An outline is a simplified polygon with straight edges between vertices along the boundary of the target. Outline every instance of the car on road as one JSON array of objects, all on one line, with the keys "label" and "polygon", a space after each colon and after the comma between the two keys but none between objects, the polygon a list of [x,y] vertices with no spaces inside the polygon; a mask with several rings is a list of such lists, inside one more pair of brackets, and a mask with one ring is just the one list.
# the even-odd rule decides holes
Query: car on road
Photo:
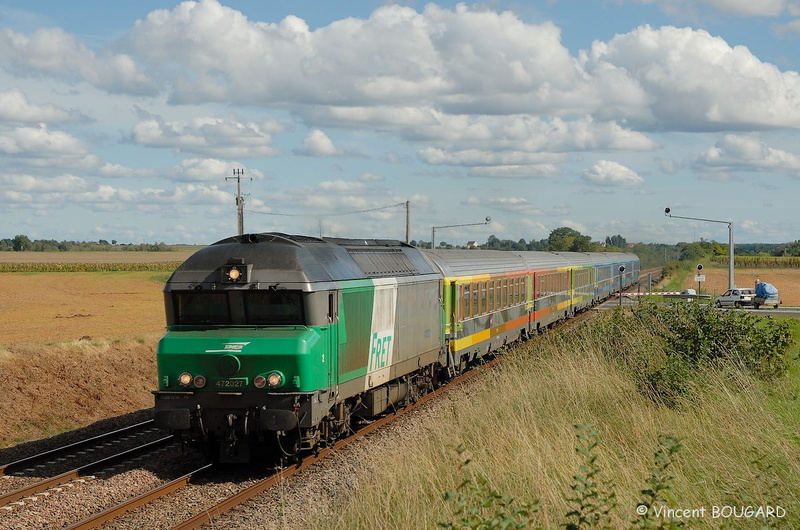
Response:
[{"label": "car on road", "polygon": [[728,290],[716,299],[715,304],[718,307],[730,307],[741,308],[746,306],[751,307],[754,305],[754,299],[756,295],[755,289],[749,288],[734,288]]}]

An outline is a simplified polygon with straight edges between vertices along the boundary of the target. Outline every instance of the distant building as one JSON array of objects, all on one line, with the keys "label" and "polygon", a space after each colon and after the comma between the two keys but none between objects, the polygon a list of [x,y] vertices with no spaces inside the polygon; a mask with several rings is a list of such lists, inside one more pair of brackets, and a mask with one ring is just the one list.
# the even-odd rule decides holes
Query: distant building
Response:
[{"label": "distant building", "polygon": [[476,241],[468,241],[466,245],[466,248],[471,249],[478,248],[478,243],[477,245]]}]

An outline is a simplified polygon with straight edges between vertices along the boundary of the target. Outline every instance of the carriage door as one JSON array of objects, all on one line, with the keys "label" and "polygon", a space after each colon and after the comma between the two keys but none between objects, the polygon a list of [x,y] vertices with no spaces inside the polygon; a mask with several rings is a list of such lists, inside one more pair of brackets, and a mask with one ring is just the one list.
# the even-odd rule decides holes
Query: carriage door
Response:
[{"label": "carriage door", "polygon": [[339,302],[338,291],[330,291],[328,294],[328,320],[329,324],[328,343],[329,359],[327,364],[329,387],[336,390],[335,394],[338,394],[338,379],[337,374],[339,338],[340,333],[339,324]]}]

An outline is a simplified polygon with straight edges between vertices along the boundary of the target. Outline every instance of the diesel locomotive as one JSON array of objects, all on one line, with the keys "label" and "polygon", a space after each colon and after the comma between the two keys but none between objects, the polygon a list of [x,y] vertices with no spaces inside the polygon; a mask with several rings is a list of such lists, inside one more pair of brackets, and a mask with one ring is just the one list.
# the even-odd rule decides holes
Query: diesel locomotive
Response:
[{"label": "diesel locomotive", "polygon": [[597,303],[639,280],[639,259],[629,253],[515,252],[480,250],[422,250],[395,240],[319,238],[264,232],[227,238],[198,251],[176,269],[164,287],[167,330],[157,349],[158,390],[154,391],[156,424],[188,442],[206,442],[214,457],[224,462],[248,462],[260,455],[293,455],[328,444],[347,433],[356,418],[372,418],[413,401],[480,358],[513,341],[526,338]]}]

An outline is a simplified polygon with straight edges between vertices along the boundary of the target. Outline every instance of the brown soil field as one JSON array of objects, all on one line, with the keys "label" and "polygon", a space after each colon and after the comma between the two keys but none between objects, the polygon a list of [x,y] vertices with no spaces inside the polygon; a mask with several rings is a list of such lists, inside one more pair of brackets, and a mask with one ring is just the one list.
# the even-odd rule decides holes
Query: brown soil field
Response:
[{"label": "brown soil field", "polygon": [[[754,287],[756,279],[773,284],[778,290],[783,306],[800,306],[800,269],[794,268],[748,268],[746,269],[735,269],[734,274],[735,285],[739,287]],[[706,278],[701,284],[701,291],[715,296],[720,295],[728,289],[728,268],[706,267],[702,271]],[[695,272],[691,272],[683,281],[682,288],[686,289],[690,288],[697,289],[698,283],[694,281]]]}]

